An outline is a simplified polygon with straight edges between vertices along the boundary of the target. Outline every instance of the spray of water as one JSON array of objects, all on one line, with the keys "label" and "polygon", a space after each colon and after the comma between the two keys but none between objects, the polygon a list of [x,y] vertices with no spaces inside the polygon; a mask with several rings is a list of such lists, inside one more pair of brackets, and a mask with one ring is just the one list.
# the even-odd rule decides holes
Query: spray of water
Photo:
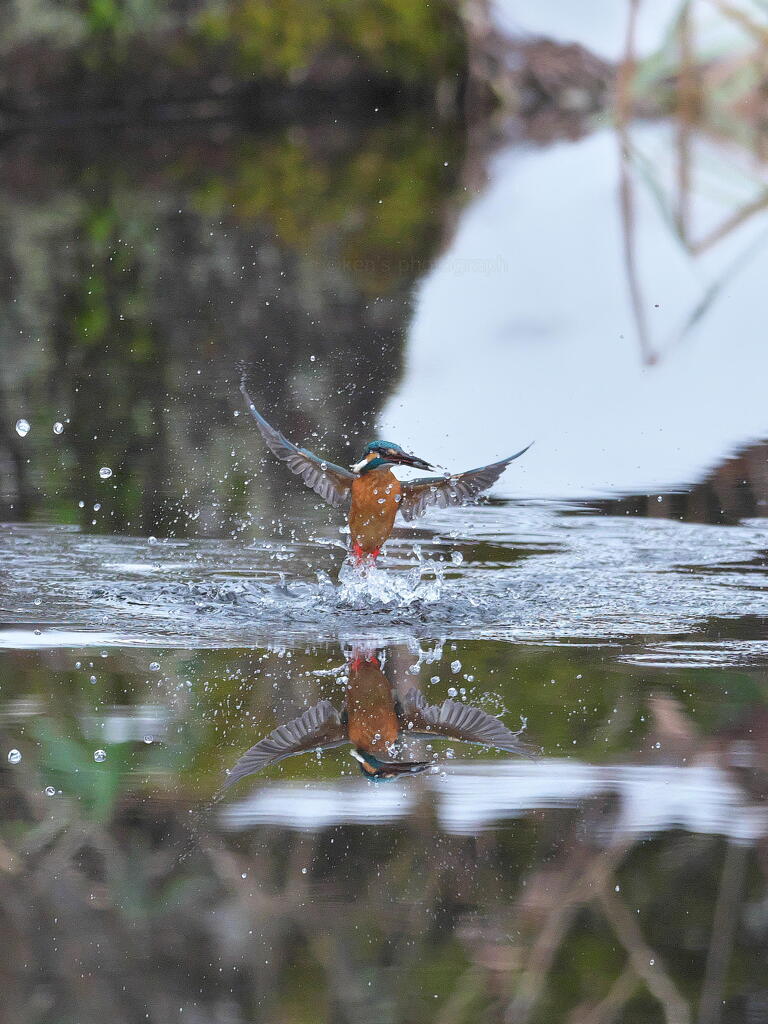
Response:
[{"label": "spray of water", "polygon": [[[343,564],[339,573],[338,584],[333,587],[335,603],[341,608],[360,610],[385,607],[407,608],[417,604],[433,604],[439,601],[443,590],[444,572],[442,564],[438,562],[427,562],[419,558],[417,564],[405,572],[391,572],[373,565],[357,566],[347,561]],[[327,587],[327,583],[321,580],[321,587]]]}]

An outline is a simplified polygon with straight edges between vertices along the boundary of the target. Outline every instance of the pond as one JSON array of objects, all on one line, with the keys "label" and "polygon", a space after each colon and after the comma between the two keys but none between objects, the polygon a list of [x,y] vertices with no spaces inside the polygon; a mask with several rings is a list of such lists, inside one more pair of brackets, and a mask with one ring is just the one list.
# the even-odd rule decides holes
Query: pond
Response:
[{"label": "pond", "polygon": [[[679,194],[680,133],[663,119],[616,128],[605,119],[543,145],[510,132],[483,164],[480,184],[459,129],[410,114],[361,125],[260,134],[218,124],[202,131],[54,139],[56,162],[33,136],[5,145],[0,172],[4,259],[0,558],[0,898],[4,943],[0,977],[9,1020],[35,1022],[546,1022],[762,1021],[768,1017],[768,806],[768,629],[766,349],[763,336],[766,164],[732,138],[695,131],[685,142],[686,188]],[[536,441],[478,507],[439,509],[398,529],[376,567],[362,576],[345,563],[345,522],[270,456],[238,393],[243,370],[261,412],[294,440],[345,466],[380,434],[453,471],[487,463]],[[226,773],[253,744],[327,700],[333,723],[353,698],[412,708],[414,687],[430,707],[476,708],[521,736],[511,752],[425,734],[406,738],[406,757],[426,768],[373,785],[347,742],[311,745],[220,792]]]}]

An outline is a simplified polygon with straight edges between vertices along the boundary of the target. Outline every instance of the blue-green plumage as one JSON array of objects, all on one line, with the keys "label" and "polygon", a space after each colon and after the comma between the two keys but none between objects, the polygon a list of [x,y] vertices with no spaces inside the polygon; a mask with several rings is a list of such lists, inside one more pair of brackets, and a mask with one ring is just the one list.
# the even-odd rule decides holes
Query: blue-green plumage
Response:
[{"label": "blue-green plumage", "polygon": [[365,445],[364,453],[379,451],[387,452],[388,451],[403,452],[402,447],[394,443],[387,442],[382,440],[376,440]]},{"label": "blue-green plumage", "polygon": [[377,456],[366,463],[359,472],[362,475],[372,470],[394,464],[381,456]]},{"label": "blue-green plumage", "polygon": [[363,474],[375,469],[394,464],[399,461],[399,456],[406,454],[400,445],[382,440],[376,440],[367,444],[363,451],[363,459],[372,454],[376,456],[366,463],[359,472]]}]

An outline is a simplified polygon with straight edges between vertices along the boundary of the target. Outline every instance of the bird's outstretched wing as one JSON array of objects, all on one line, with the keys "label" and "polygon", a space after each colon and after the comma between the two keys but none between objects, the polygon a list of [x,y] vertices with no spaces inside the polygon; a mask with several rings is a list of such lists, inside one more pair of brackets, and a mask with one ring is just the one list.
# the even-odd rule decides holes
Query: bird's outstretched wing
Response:
[{"label": "bird's outstretched wing", "polygon": [[285,758],[320,747],[325,748],[335,747],[346,741],[346,734],[340,714],[329,701],[323,700],[309,708],[300,716],[280,726],[242,755],[228,774],[222,788],[223,792],[243,778]]},{"label": "bird's outstretched wing", "polygon": [[277,458],[285,462],[293,473],[301,477],[303,482],[329,503],[335,506],[342,506],[350,499],[351,485],[355,477],[351,472],[340,466],[323,460],[305,448],[299,448],[291,442],[280,432],[271,426],[257,410],[244,385],[241,383],[241,391],[248,407],[268,447]]},{"label": "bird's outstretched wing", "polygon": [[404,518],[410,521],[424,514],[430,506],[448,507],[468,503],[495,483],[510,463],[524,454],[532,446],[530,445],[507,458],[486,466],[446,477],[428,477],[403,482],[400,510]]},{"label": "bird's outstretched wing", "polygon": [[410,689],[401,703],[401,712],[404,734],[423,734],[489,746],[530,757],[540,756],[541,748],[536,745],[522,741],[520,737],[525,727],[513,733],[497,718],[475,707],[447,699],[440,705],[428,705],[422,692],[415,687]]}]

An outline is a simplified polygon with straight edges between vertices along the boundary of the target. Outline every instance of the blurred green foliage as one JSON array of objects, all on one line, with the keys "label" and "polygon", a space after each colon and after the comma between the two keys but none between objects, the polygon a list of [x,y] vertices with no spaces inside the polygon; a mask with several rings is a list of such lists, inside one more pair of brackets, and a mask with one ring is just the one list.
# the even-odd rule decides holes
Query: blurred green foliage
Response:
[{"label": "blurred green foliage", "polygon": [[426,271],[441,234],[442,212],[455,181],[457,161],[461,159],[460,141],[454,134],[431,131],[421,119],[409,118],[387,123],[367,133],[365,144],[351,151],[319,152],[308,133],[294,132],[269,139],[249,137],[237,146],[228,174],[210,174],[195,188],[193,202],[206,218],[234,217],[243,222],[262,221],[274,230],[281,243],[298,253],[308,251],[329,262],[343,275],[351,274],[373,298]]},{"label": "blurred green foliage", "polygon": [[86,69],[111,77],[123,66],[143,67],[150,78],[163,65],[167,71],[200,76],[220,74],[222,70],[247,85],[260,78],[296,84],[308,73],[323,87],[334,88],[347,80],[376,76],[430,88],[443,78],[462,75],[465,59],[465,43],[459,5],[446,0],[424,4],[401,0],[329,0],[309,8],[299,0],[205,0],[199,3],[175,3],[170,0],[39,0],[33,6],[18,5],[5,12],[0,50],[12,53],[16,44],[32,41],[38,47],[67,52]]},{"label": "blurred green foliage", "polygon": [[247,74],[290,78],[308,70],[315,62],[332,54],[345,56],[377,71],[414,83],[460,72],[463,65],[464,49],[457,5],[449,0],[436,0],[431,4],[414,3],[410,0],[329,0],[309,10],[302,0],[285,0],[278,4],[265,0],[233,0],[203,13],[200,22],[202,36],[213,44],[231,46],[236,58],[236,66]]}]

